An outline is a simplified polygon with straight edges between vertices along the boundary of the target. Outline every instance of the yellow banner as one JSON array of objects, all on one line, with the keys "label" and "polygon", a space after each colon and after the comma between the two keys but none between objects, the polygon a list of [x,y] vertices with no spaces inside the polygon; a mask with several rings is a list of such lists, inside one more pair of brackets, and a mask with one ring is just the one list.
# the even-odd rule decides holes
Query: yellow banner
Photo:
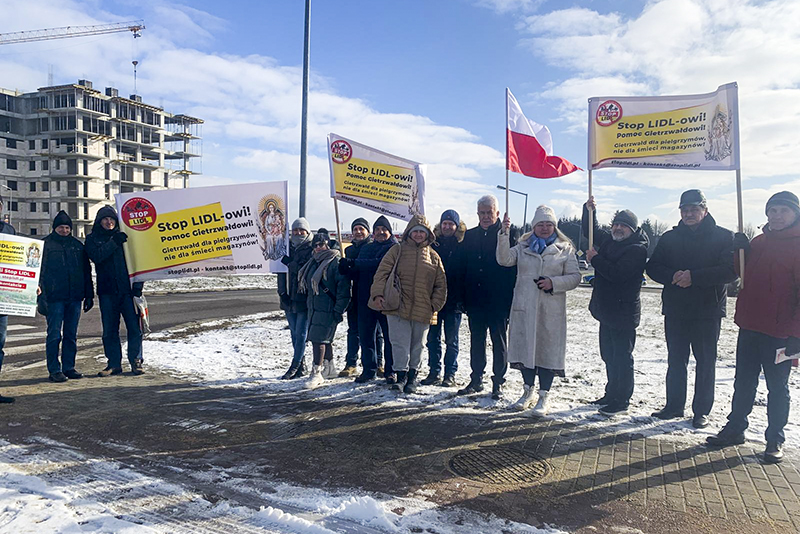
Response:
[{"label": "yellow banner", "polygon": [[125,242],[125,253],[135,259],[136,272],[130,273],[133,275],[207,259],[232,256],[231,247],[221,203],[216,203],[165,213],[158,213],[155,224],[144,224],[145,230],[129,229],[137,232],[136,238]]},{"label": "yellow banner", "polygon": [[26,249],[25,244],[15,241],[10,241],[4,240],[0,242],[0,263],[12,265],[26,265]]},{"label": "yellow banner", "polygon": [[355,158],[351,158],[346,164],[333,166],[335,183],[337,193],[395,204],[407,204],[411,203],[415,173],[412,169]]}]

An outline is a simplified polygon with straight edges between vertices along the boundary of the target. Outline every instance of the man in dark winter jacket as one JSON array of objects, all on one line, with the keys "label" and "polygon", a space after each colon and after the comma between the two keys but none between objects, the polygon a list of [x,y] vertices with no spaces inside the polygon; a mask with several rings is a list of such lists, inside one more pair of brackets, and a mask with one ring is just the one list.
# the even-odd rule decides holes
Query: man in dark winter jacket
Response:
[{"label": "man in dark winter jacket", "polygon": [[[615,214],[610,232],[600,228],[595,216],[593,220],[595,249],[588,250],[586,257],[595,270],[594,286],[589,308],[592,316],[600,322],[599,339],[601,357],[606,367],[607,383],[603,397],[593,402],[602,406],[600,412],[606,416],[627,411],[634,387],[634,366],[633,353],[636,337],[636,329],[639,324],[641,307],[640,299],[641,281],[647,261],[648,239],[638,224],[638,218],[629,210],[622,210]],[[589,210],[596,211],[595,199],[591,197],[584,206],[582,224],[584,236],[589,234]]]},{"label": "man in dark winter jacket", "polygon": [[[44,249],[39,282],[40,298],[44,305],[47,321],[46,356],[49,379],[54,382],[64,382],[68,379],[79,379],[84,376],[74,369],[77,350],[77,334],[82,302],[84,312],[88,312],[94,305],[94,293],[89,259],[83,244],[71,235],[73,224],[68,214],[62,210],[57,214],[52,223],[53,232],[44,238]],[[59,361],[59,346],[61,346],[61,361]]]},{"label": "man in dark winter jacket", "polygon": [[[792,365],[790,360],[800,358],[800,203],[797,196],[787,190],[772,195],[765,206],[768,224],[763,227],[763,234],[756,237],[750,243],[744,234],[736,234],[734,247],[746,251],[744,285],[737,298],[735,321],[740,328],[736,356],[736,370],[731,411],[726,425],[717,435],[706,438],[710,446],[724,446],[744,443],[744,431],[748,426],[748,416],[752,410],[762,369],[768,390],[767,405],[768,425],[765,432],[766,444],[763,461],[776,464],[783,459],[784,428],[788,421],[790,406],[789,377]],[[777,362],[779,349],[784,349],[785,360]]]},{"label": "man in dark winter jacket", "polygon": [[680,223],[661,237],[647,265],[647,272],[652,279],[663,285],[662,298],[662,312],[665,317],[665,333],[668,352],[668,368],[666,380],[666,406],[652,415],[658,419],[669,419],[683,417],[687,388],[687,367],[691,348],[696,364],[692,425],[696,428],[703,428],[709,425],[708,415],[714,403],[715,367],[721,320],[725,315],[727,296],[726,285],[736,279],[733,261],[733,233],[719,226],[708,212],[705,196],[700,190],[694,189],[682,193],[679,206],[681,215]]},{"label": "man in dark winter jacket", "polygon": [[[338,377],[350,377],[356,375],[360,344],[358,329],[358,307],[357,303],[358,285],[356,281],[357,273],[354,267],[350,267],[350,262],[339,262],[339,271],[350,280],[352,287],[352,296],[347,311],[348,330],[347,335],[347,351],[345,359],[345,367],[339,372]],[[356,218],[351,225],[352,240],[350,245],[344,250],[344,258],[348,260],[354,260],[359,254],[363,246],[373,242],[368,221],[363,218]],[[383,339],[380,329],[377,329],[377,336],[375,344],[378,361],[382,358],[383,348]]]},{"label": "man in dark winter jacket", "polygon": [[394,383],[394,375],[391,371],[393,362],[391,345],[388,341],[388,324],[386,316],[379,312],[371,309],[368,305],[373,278],[384,256],[398,241],[391,232],[391,225],[386,217],[380,215],[373,225],[373,241],[361,247],[357,257],[353,259],[342,259],[341,263],[346,263],[347,272],[355,273],[353,295],[358,307],[359,339],[361,347],[362,373],[354,380],[358,383],[368,382],[376,377],[378,370],[378,362],[376,348],[376,334],[379,327],[382,331],[384,340],[385,376],[387,382]]},{"label": "man in dark winter jacket", "polygon": [[[4,357],[4,353],[3,349],[5,344],[7,331],[8,319],[8,315],[0,315],[0,368],[1,370]],[[4,221],[0,220],[0,234],[8,234],[15,235],[16,231],[12,225]],[[0,395],[0,404],[6,404],[13,403],[15,399],[14,398]],[[3,201],[0,196],[0,215],[2,215],[3,207]]]},{"label": "man in dark winter jacket", "polygon": [[[455,375],[458,367],[457,360],[459,349],[459,331],[462,319],[462,305],[457,280],[459,246],[465,235],[466,227],[455,210],[450,209],[442,213],[439,224],[434,229],[436,240],[430,247],[439,254],[442,260],[446,275],[448,291],[447,300],[442,310],[438,312],[436,324],[430,326],[427,338],[429,376],[420,382],[424,385],[441,385],[447,387],[455,386]],[[441,377],[442,363],[441,335],[443,329],[445,337],[444,381]]]},{"label": "man in dark winter jacket", "polygon": [[[501,227],[497,198],[492,195],[487,195],[478,200],[477,210],[480,225],[467,231],[461,245],[458,274],[458,290],[461,295],[468,318],[471,339],[470,362],[472,371],[470,384],[458,391],[459,396],[483,391],[483,375],[486,365],[486,339],[488,330],[492,341],[493,353],[492,399],[500,399],[507,369],[507,332],[514,287],[516,283],[516,267],[503,267],[496,262],[497,237]],[[516,240],[512,234],[510,246],[515,246]]]},{"label": "man in dark winter jacket", "polygon": [[298,291],[298,275],[303,266],[310,260],[313,251],[309,222],[302,217],[295,220],[291,225],[290,254],[281,260],[288,267],[288,273],[278,273],[277,288],[280,299],[280,307],[284,310],[290,329],[293,348],[293,357],[289,368],[281,378],[285,380],[299,378],[306,374],[305,361],[304,357],[308,331],[308,320],[307,295]]},{"label": "man in dark winter jacket", "polygon": [[122,374],[122,353],[119,329],[121,316],[125,323],[127,334],[127,355],[133,374],[138,375],[143,374],[142,343],[142,333],[139,316],[134,303],[134,297],[142,297],[143,282],[131,283],[125,259],[123,243],[127,241],[127,235],[120,231],[117,214],[112,206],[103,206],[97,213],[91,234],[85,239],[85,248],[90,260],[94,261],[97,278],[97,293],[99,301],[103,331],[102,337],[105,355],[108,361],[107,367],[97,374],[102,377]]}]

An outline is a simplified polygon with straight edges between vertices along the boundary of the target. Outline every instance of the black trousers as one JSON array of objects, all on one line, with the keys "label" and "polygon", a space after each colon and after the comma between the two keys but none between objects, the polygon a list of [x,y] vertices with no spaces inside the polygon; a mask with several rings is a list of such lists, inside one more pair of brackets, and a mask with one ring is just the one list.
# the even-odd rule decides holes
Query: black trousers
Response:
[{"label": "black trousers", "polygon": [[628,406],[634,389],[634,368],[633,351],[635,346],[636,336],[636,328],[618,329],[601,324],[599,330],[599,340],[601,357],[606,366],[607,382],[605,393],[606,399]]},{"label": "black trousers", "polygon": [[704,318],[665,316],[665,330],[668,353],[668,367],[666,383],[666,391],[667,395],[666,406],[669,410],[684,411],[687,393],[687,368],[691,350],[696,362],[696,372],[692,408],[694,416],[709,415],[714,402],[715,388],[715,369],[717,354],[717,345],[720,333],[721,317]]},{"label": "black trousers", "polygon": [[476,383],[483,382],[483,375],[487,364],[486,351],[487,329],[492,342],[493,360],[493,374],[492,381],[496,384],[504,384],[507,368],[507,341],[508,319],[487,314],[473,314],[468,316],[469,327],[471,339],[470,357],[471,371],[471,382]]}]

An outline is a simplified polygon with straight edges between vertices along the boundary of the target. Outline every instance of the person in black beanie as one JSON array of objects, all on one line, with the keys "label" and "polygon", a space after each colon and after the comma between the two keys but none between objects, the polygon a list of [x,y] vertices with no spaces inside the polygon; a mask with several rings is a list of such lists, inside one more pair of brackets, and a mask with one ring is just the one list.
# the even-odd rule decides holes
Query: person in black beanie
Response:
[{"label": "person in black beanie", "polygon": [[122,373],[122,353],[120,337],[120,316],[124,320],[127,332],[127,356],[134,376],[144,374],[142,352],[142,332],[133,298],[142,296],[143,282],[135,282],[131,284],[122,244],[127,241],[127,235],[120,231],[117,214],[112,206],[103,206],[97,213],[91,234],[85,239],[85,248],[90,260],[94,262],[97,278],[97,293],[99,301],[103,331],[102,337],[105,355],[108,361],[106,368],[99,372],[98,376],[105,377]]},{"label": "person in black beanie", "polygon": [[[72,220],[66,212],[62,210],[57,214],[52,223],[53,232],[44,238],[44,249],[39,280],[40,300],[40,311],[45,311],[47,322],[46,356],[49,379],[54,382],[64,382],[68,379],[79,379],[84,376],[75,369],[77,346],[77,334],[82,302],[84,312],[88,312],[94,305],[94,293],[89,259],[83,244],[71,234],[73,226]],[[59,361],[59,346],[61,346],[61,361]]]}]

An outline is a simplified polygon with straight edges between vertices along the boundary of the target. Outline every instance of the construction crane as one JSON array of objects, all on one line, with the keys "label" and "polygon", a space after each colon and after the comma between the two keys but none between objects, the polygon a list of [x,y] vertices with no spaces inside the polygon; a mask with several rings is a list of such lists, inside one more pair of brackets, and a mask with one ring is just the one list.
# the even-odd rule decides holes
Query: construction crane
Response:
[{"label": "construction crane", "polygon": [[71,26],[55,28],[7,33],[0,33],[0,45],[14,44],[27,42],[69,38],[97,35],[115,33],[129,31],[133,33],[133,37],[137,38],[141,36],[139,32],[145,28],[143,20],[115,23],[86,26]]}]

